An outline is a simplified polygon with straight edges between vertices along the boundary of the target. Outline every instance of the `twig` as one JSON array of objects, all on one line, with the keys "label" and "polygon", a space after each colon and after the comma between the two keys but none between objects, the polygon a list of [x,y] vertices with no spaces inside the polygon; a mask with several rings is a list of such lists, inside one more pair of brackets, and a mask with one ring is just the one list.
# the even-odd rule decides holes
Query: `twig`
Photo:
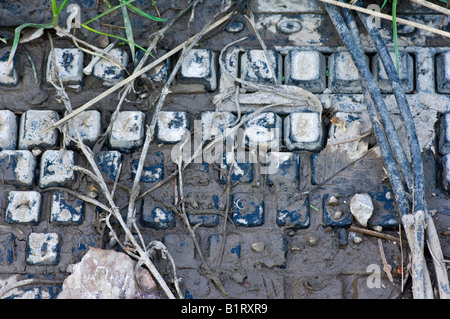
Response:
[{"label": "twig", "polygon": [[358,162],[374,150],[375,150],[377,145],[374,146],[366,151],[358,158],[342,168],[331,176],[325,179],[325,180],[311,188],[299,194],[304,195],[309,194],[314,192],[321,188],[344,171]]},{"label": "twig", "polygon": [[439,12],[443,13],[447,15],[450,15],[450,10],[448,9],[435,4],[428,1],[420,0],[411,0],[411,1],[421,5],[432,9]]},{"label": "twig", "polygon": [[[195,231],[195,225],[192,229],[186,212],[183,191],[183,176],[182,171],[183,159],[182,152],[179,153],[179,158],[174,160],[178,167],[179,175],[178,173],[179,183],[179,195],[181,202],[181,212],[177,210],[184,222],[194,243],[194,245],[197,251],[202,264],[203,269],[205,270],[208,276],[222,293],[226,296],[228,295],[222,283],[218,277],[209,267],[204,258],[199,244],[196,238]],[[183,143],[187,142],[189,138],[186,137]]]},{"label": "twig", "polygon": [[28,48],[24,47],[24,51],[31,64],[35,84],[38,84],[39,80],[38,81],[38,77],[35,65],[30,53],[27,49]]},{"label": "twig", "polygon": [[187,54],[194,45],[198,42],[208,28],[206,28],[196,35],[193,40],[183,51],[182,55],[173,69],[171,74],[165,84],[162,90],[157,104],[150,124],[147,129],[144,143],[134,179],[131,193],[129,202],[127,218],[127,224],[130,224],[130,222],[134,217],[134,207],[136,199],[139,194],[140,180],[143,170],[145,159],[147,155],[150,144],[153,139],[154,133],[158,119],[159,113],[163,106],[165,99],[170,92],[169,88],[177,73],[183,61]]},{"label": "twig", "polygon": [[386,234],[371,230],[354,226],[350,226],[349,229],[351,231],[357,232],[372,236],[380,238],[397,242],[401,242],[401,238],[397,238],[397,237]]},{"label": "twig", "polygon": [[388,264],[385,256],[381,238],[378,238],[378,241],[379,249],[383,265],[383,269],[386,274],[391,282],[391,283],[393,282],[393,278],[391,272],[392,267]]},{"label": "twig", "polygon": [[404,270],[403,272],[404,266],[404,261],[403,250],[402,235],[401,231],[402,227],[403,226],[399,225],[399,240],[400,244],[401,262],[401,290],[403,293],[404,281]]},{"label": "twig", "polygon": [[41,190],[41,192],[52,191],[61,191],[66,192],[70,195],[71,195],[91,204],[99,207],[105,211],[110,213],[112,212],[110,208],[104,204],[97,200],[93,198],[79,193],[69,189],[60,187],[53,187]]},{"label": "twig", "polygon": [[449,281],[447,271],[444,263],[443,262],[444,259],[441,247],[439,241],[438,234],[433,221],[432,217],[428,214],[426,214],[426,226],[427,224],[426,232],[427,242],[429,245],[429,249],[430,253],[433,257],[434,266],[436,274],[439,293],[440,299],[450,299],[450,294]]},{"label": "twig", "polygon": [[[78,130],[77,135],[80,148],[87,159],[89,163],[93,169],[95,174],[100,181],[99,185],[103,192],[110,206],[111,206],[112,214],[119,222],[120,225],[129,239],[136,249],[138,253],[140,258],[150,271],[163,290],[170,299],[174,299],[175,297],[158,271],[151,261],[144,249],[140,247],[127,225],[123,219],[118,208],[114,202],[104,180],[100,171],[93,157],[90,153],[87,147],[82,143]],[[111,226],[108,227],[112,230]],[[131,253],[128,250],[127,253]]]},{"label": "twig", "polygon": [[[393,20],[392,16],[375,11],[348,4],[333,0],[319,0],[319,1],[349,9],[365,13],[366,14],[392,21]],[[430,32],[441,35],[446,37],[450,37],[450,33],[442,30],[418,23],[414,22],[401,18],[396,17],[396,22],[402,24],[411,26]]]},{"label": "twig", "polygon": [[[83,69],[83,73],[87,75],[90,75],[92,72],[95,65],[102,57],[99,55],[95,55],[92,59],[90,63]],[[103,49],[103,51],[105,54],[107,53],[114,47],[115,43],[112,43]]]},{"label": "twig", "polygon": [[[169,299],[174,299],[175,297],[158,271],[150,259],[144,247],[141,247],[134,237],[130,229],[123,219],[118,208],[115,203],[111,194],[108,189],[105,181],[95,161],[91,150],[83,143],[78,129],[75,129],[77,140],[77,144],[90,164],[94,172],[93,173],[84,168],[78,167],[74,167],[74,169],[78,169],[93,178],[99,185],[111,208],[109,213],[106,219],[106,223],[116,241],[120,244],[118,237],[115,233],[109,221],[110,216],[113,215],[118,220],[120,225],[134,247],[138,254],[137,255],[128,250],[121,243],[121,245],[128,254],[136,258],[144,264],[146,265],[150,272],[166,294]],[[72,109],[69,99],[65,91],[63,86],[59,87],[53,84],[60,94],[60,95],[68,98],[64,101],[65,105],[67,102],[66,109],[70,112]],[[59,78],[60,84],[62,80]]]}]

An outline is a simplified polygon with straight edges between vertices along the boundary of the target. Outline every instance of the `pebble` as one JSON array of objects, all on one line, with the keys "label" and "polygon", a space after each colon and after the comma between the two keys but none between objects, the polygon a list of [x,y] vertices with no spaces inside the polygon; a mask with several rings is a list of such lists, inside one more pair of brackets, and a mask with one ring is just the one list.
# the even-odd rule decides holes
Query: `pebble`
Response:
[{"label": "pebble", "polygon": [[370,195],[366,193],[362,194],[355,194],[351,200],[350,205],[350,209],[352,214],[356,219],[362,227],[367,227],[367,223],[372,214],[374,209]]},{"label": "pebble", "polygon": [[317,245],[319,241],[319,237],[315,235],[308,235],[307,237],[306,235],[306,240],[308,244],[312,247]]},{"label": "pebble", "polygon": [[278,23],[277,27],[280,32],[284,34],[289,35],[299,32],[302,28],[302,26],[300,22],[296,20],[286,20]]},{"label": "pebble", "polygon": [[253,243],[251,246],[254,251],[259,252],[265,251],[264,250],[265,247],[264,242],[256,242],[258,243]]},{"label": "pebble", "polygon": [[334,196],[331,196],[328,200],[328,205],[333,206],[335,206],[339,204],[339,200]]},{"label": "pebble", "polygon": [[343,214],[342,215],[342,211],[338,210],[339,211],[336,211],[334,215],[334,219],[336,219],[336,220],[341,218]]},{"label": "pebble", "polygon": [[383,227],[378,225],[379,226],[375,226],[371,227],[374,228],[372,229],[378,232],[381,232],[383,229]]}]

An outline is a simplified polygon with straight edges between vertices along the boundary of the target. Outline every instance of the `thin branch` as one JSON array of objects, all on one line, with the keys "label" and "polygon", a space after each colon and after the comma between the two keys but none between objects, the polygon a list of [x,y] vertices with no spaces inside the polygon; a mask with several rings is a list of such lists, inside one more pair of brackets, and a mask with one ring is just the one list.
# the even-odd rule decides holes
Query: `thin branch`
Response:
[{"label": "thin branch", "polygon": [[450,10],[441,6],[435,4],[428,1],[420,0],[411,0],[411,1],[426,7],[430,8],[434,10],[442,13],[448,15],[450,15]]},{"label": "thin branch", "polygon": [[401,238],[397,238],[397,237],[386,234],[371,230],[354,226],[350,226],[349,229],[349,231],[357,232],[368,235],[384,239],[396,242],[401,242]]},{"label": "thin branch", "polygon": [[393,278],[391,272],[392,267],[388,264],[385,256],[381,238],[378,238],[378,242],[379,250],[381,256],[383,267],[384,272],[386,273],[391,283],[393,283]]}]

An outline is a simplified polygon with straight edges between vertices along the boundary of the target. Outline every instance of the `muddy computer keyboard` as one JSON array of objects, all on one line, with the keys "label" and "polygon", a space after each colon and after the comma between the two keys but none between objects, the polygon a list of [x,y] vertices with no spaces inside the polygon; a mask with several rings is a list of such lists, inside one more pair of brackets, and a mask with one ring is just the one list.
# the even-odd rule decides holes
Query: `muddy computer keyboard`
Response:
[{"label": "muddy computer keyboard", "polygon": [[[202,271],[202,262],[217,272],[229,298],[386,298],[401,295],[401,291],[382,274],[380,287],[367,286],[368,265],[381,265],[377,239],[354,229],[374,229],[397,237],[401,221],[365,107],[359,74],[321,3],[314,0],[295,1],[253,0],[247,5],[254,17],[256,27],[267,48],[267,57],[243,12],[191,50],[180,67],[158,119],[140,179],[141,194],[152,188],[136,201],[136,222],[146,243],[156,240],[163,242],[175,261],[182,291],[186,298],[224,298],[223,292]],[[173,56],[141,77],[119,111],[113,125],[106,132],[119,100],[118,91],[106,97],[73,119],[65,132],[48,128],[67,114],[63,101],[49,81],[55,62],[74,110],[129,76],[143,55],[141,50],[133,59],[128,45],[116,45],[110,52],[121,65],[101,58],[86,75],[86,68],[94,57],[76,46],[70,38],[53,35],[54,59],[50,59],[50,43],[46,36],[20,45],[10,73],[6,71],[14,27],[27,21],[27,8],[17,8],[6,2],[0,10],[22,11],[20,24],[5,18],[0,24],[0,34],[8,39],[8,44],[0,43],[0,287],[2,298],[56,298],[71,265],[79,262],[90,247],[122,250],[105,225],[106,211],[83,199],[80,194],[108,204],[95,180],[82,170],[91,168],[83,153],[68,136],[77,139],[76,127],[84,144],[93,149],[93,156],[124,218],[146,135],[154,113],[153,100],[171,73],[179,55]],[[450,104],[450,51],[447,39],[414,27],[398,24],[399,77],[411,108],[423,153],[429,209],[435,211],[436,226],[442,234],[443,255],[450,256],[448,233],[450,208],[446,199],[450,184],[450,117],[446,113]],[[368,64],[391,112],[402,140],[407,139],[384,68],[370,39],[361,24],[361,36]],[[219,145],[205,151],[182,171],[183,201],[189,223],[194,230],[198,246],[194,242],[183,220],[173,208],[181,202],[175,148],[188,140],[186,152],[195,151],[195,143],[207,142],[226,135]],[[398,16],[438,27],[443,15],[405,0],[398,8]],[[183,27],[191,17],[188,13],[173,27],[178,31],[167,35],[158,47],[156,57],[168,52],[195,32]],[[373,213],[365,226],[356,221],[349,209],[355,194],[367,194],[373,205]],[[291,91],[303,100],[290,105],[284,97],[269,90],[256,92],[251,83],[266,86],[280,84],[305,90]],[[222,1],[205,1],[197,8],[191,28],[198,33],[206,16],[220,7]],[[399,242],[386,240],[384,248],[388,262],[395,268],[402,266]],[[391,21],[380,20],[380,31],[394,57]],[[171,278],[172,271],[166,260],[155,258],[155,264],[165,278]],[[5,291],[7,284],[27,278],[35,278],[37,283]],[[90,17],[95,13],[95,1],[81,1],[82,13]],[[230,134],[228,129],[253,112],[259,112]],[[182,1],[168,1],[159,7],[168,13]],[[149,34],[140,29],[135,38],[145,44]],[[111,218],[112,227],[124,238],[117,221]],[[136,6],[153,10],[146,1],[136,1]],[[87,39],[104,48],[100,36]]]}]

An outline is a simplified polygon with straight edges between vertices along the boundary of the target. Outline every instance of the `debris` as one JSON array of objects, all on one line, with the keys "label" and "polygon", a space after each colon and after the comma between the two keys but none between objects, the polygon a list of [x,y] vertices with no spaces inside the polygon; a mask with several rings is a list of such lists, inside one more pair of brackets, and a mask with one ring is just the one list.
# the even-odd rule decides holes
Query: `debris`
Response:
[{"label": "debris", "polygon": [[374,230],[370,230],[353,226],[350,226],[349,229],[351,231],[357,232],[372,236],[381,238],[392,241],[399,242],[400,240],[399,238],[379,232]]},{"label": "debris", "polygon": [[361,225],[365,227],[367,226],[367,222],[371,216],[373,211],[373,206],[371,196],[366,193],[364,194],[355,194],[350,202],[350,209],[352,214]]},{"label": "debris", "polygon": [[391,272],[392,267],[388,264],[385,256],[383,247],[382,242],[382,241],[379,237],[378,241],[379,249],[383,265],[383,270],[387,275],[391,283],[393,282],[393,278]]},{"label": "debris", "polygon": [[306,235],[306,240],[308,244],[312,247],[317,245],[319,241],[319,237],[315,235],[308,235],[307,237]]},{"label": "debris", "polygon": [[159,299],[160,297],[156,289],[157,287],[149,271],[143,268],[139,268],[135,277],[135,270],[136,262],[131,259],[128,255],[111,250],[104,250],[97,248],[90,248],[80,262],[73,266],[73,273],[64,280],[62,292],[58,295],[58,299]]},{"label": "debris", "polygon": [[256,242],[258,243],[253,243],[251,246],[254,251],[259,252],[265,251],[264,250],[265,247],[264,242]]}]

